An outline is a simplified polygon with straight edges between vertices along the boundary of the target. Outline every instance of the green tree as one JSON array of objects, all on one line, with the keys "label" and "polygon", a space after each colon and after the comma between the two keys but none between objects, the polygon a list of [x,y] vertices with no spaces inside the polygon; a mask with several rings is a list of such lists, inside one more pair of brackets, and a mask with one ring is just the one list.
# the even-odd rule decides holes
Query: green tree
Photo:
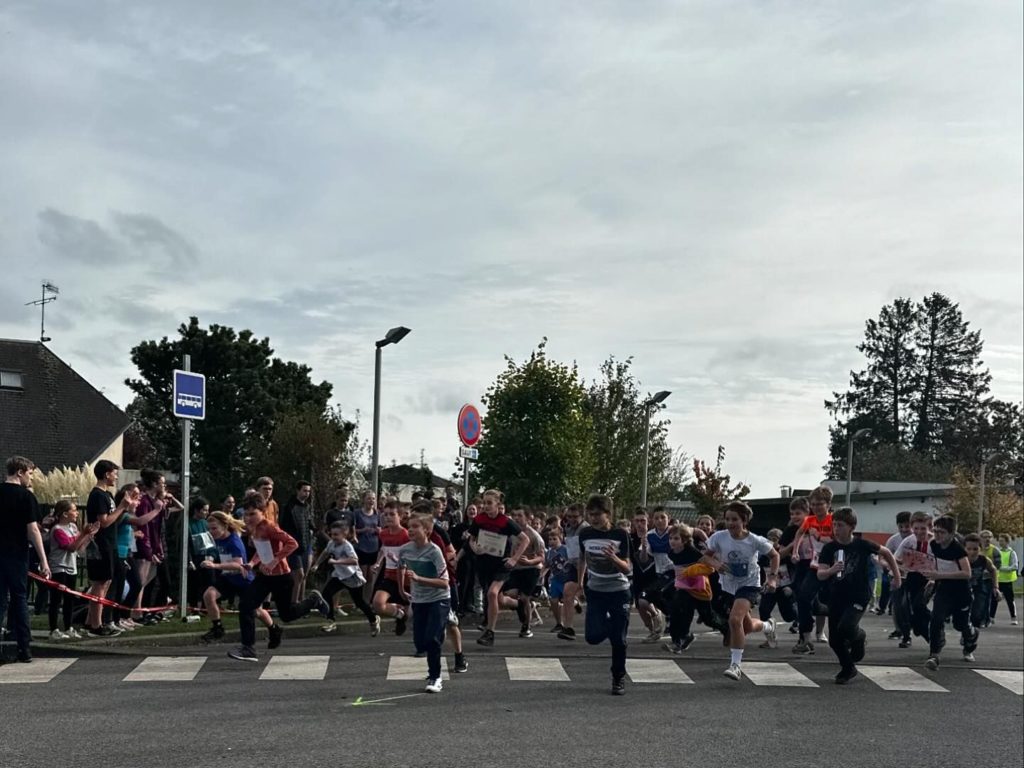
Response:
[{"label": "green tree", "polygon": [[[610,356],[600,367],[601,377],[588,388],[586,400],[587,411],[592,422],[596,469],[590,484],[591,490],[612,496],[619,510],[628,510],[641,502],[644,461],[644,434],[646,422],[645,401],[637,381],[631,370],[632,357],[622,361]],[[648,499],[664,501],[679,497],[685,483],[688,464],[685,457],[675,455],[667,440],[668,420],[656,418],[661,405],[652,409],[649,450]]]},{"label": "green tree", "polygon": [[[996,535],[1005,534],[1015,538],[1024,535],[1024,499],[1012,487],[1007,485],[1004,477],[998,474],[988,474],[986,480],[985,505],[982,526],[993,531]],[[961,467],[956,467],[950,480],[956,487],[944,511],[958,519],[958,527],[961,532],[978,531],[977,519],[980,503],[977,479],[971,472]]]},{"label": "green tree", "polygon": [[250,330],[239,331],[215,324],[203,329],[195,316],[178,328],[179,338],[142,342],[131,350],[131,358],[139,372],[139,378],[129,378],[125,383],[136,394],[130,410],[153,447],[157,466],[180,471],[180,425],[171,412],[172,370],[180,367],[183,354],[191,354],[192,369],[207,376],[207,418],[194,424],[191,469],[195,486],[211,496],[237,491],[253,480],[260,471],[259,462],[283,414],[307,407],[324,415],[332,389],[328,382],[312,383],[309,367],[275,358],[268,338],[256,339]]},{"label": "green tree", "polygon": [[725,456],[724,446],[718,446],[715,465],[711,467],[701,460],[695,459],[693,463],[694,480],[686,486],[687,497],[696,507],[698,514],[709,514],[717,520],[720,516],[722,507],[728,502],[746,497],[750,492],[749,486],[742,482],[733,483],[731,476],[723,472]]},{"label": "green tree", "polygon": [[481,484],[503,490],[510,504],[558,505],[579,499],[588,491],[595,472],[592,420],[588,412],[585,388],[575,364],[569,366],[549,359],[545,353],[546,337],[523,363],[506,356],[506,368],[481,398],[487,409],[474,474]]}]

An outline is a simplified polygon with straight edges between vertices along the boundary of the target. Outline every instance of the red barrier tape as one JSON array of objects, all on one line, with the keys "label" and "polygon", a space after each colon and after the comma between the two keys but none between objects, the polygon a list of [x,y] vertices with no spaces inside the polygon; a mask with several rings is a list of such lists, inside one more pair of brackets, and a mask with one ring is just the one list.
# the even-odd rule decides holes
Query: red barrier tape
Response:
[{"label": "red barrier tape", "polygon": [[81,598],[88,601],[98,603],[104,606],[127,611],[146,613],[153,613],[177,610],[177,606],[170,605],[162,607],[136,608],[123,605],[114,601],[74,590],[64,585],[29,571],[29,576],[35,580],[55,590]]}]

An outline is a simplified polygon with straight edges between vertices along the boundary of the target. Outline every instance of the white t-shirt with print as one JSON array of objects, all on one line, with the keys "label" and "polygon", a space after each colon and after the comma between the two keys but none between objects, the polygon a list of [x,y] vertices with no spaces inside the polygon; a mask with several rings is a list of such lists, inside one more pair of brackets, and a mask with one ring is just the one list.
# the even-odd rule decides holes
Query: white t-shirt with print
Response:
[{"label": "white t-shirt with print", "polygon": [[746,587],[760,588],[760,570],[758,566],[758,558],[762,555],[769,555],[773,550],[773,544],[764,537],[751,533],[740,539],[734,539],[726,529],[712,534],[707,543],[707,551],[713,554],[729,569],[720,575],[720,583],[723,591],[733,595],[740,589]]}]

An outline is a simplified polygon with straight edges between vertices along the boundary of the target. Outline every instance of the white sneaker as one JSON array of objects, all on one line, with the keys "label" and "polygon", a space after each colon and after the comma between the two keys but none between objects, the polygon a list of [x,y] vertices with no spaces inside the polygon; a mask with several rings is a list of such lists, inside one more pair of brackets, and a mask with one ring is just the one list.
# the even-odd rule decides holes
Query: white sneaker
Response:
[{"label": "white sneaker", "polygon": [[741,668],[739,664],[734,663],[730,663],[729,667],[723,672],[724,676],[736,681],[740,680],[742,676]]},{"label": "white sneaker", "polygon": [[770,648],[777,648],[777,643],[776,622],[770,618],[764,622],[763,632],[766,638],[766,642],[765,647]]},{"label": "white sneaker", "polygon": [[336,623],[333,621],[329,621],[320,627],[320,631],[324,633],[333,633],[336,629]]},{"label": "white sneaker", "polygon": [[373,625],[371,625],[371,636],[376,637],[379,635],[381,627],[381,620],[379,616],[375,616],[375,619]]},{"label": "white sneaker", "polygon": [[123,630],[128,631],[133,631],[138,627],[133,623],[129,620],[121,620],[116,622],[116,626]]},{"label": "white sneaker", "polygon": [[973,653],[965,653],[963,656],[963,660],[966,662],[974,662],[976,661],[975,657]]},{"label": "white sneaker", "polygon": [[824,631],[817,634],[816,637],[816,642],[824,644],[828,642],[828,637]]},{"label": "white sneaker", "polygon": [[442,681],[440,677],[432,680],[428,680],[425,691],[429,693],[438,693],[442,692]]},{"label": "white sneaker", "polygon": [[111,631],[110,632],[114,635],[118,635],[123,634],[124,630],[116,625],[117,624],[109,623],[102,626]]},{"label": "white sneaker", "polygon": [[641,642],[647,644],[660,643],[662,635],[660,629],[656,628],[649,633]]},{"label": "white sneaker", "polygon": [[71,639],[70,635],[66,634],[59,629],[54,629],[49,635],[49,639],[57,641]]},{"label": "white sneaker", "polygon": [[338,617],[346,617],[349,615],[346,611],[339,607],[335,610],[335,615]]},{"label": "white sneaker", "polygon": [[82,634],[80,634],[76,628],[72,627],[66,633],[69,639],[78,640],[82,639]]},{"label": "white sneaker", "polygon": [[1020,624],[1019,623],[1018,619],[1015,618],[1011,620],[1011,625],[1013,626],[1017,626]]}]

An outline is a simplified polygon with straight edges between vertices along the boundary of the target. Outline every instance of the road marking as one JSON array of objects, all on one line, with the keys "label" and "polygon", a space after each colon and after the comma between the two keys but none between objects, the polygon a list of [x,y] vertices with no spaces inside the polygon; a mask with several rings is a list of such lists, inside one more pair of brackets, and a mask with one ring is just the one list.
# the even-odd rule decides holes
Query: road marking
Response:
[{"label": "road marking", "polygon": [[940,692],[948,692],[948,690],[908,667],[897,667],[867,666],[857,665],[858,671],[885,691]]},{"label": "road marking", "polygon": [[818,687],[818,685],[787,663],[745,662],[741,666],[743,674],[750,679],[753,684],[760,686],[789,687]]},{"label": "road marking", "polygon": [[1024,671],[1018,670],[993,670],[973,669],[976,673],[994,682],[1012,692],[1018,695],[1024,695]]},{"label": "road marking", "polygon": [[311,680],[318,681],[323,680],[326,674],[330,658],[329,656],[294,656],[274,655],[260,676],[260,680]]},{"label": "road marking", "polygon": [[693,684],[693,680],[682,670],[674,660],[644,659],[635,658],[627,660],[627,673],[633,683],[659,683],[682,684]]},{"label": "road marking", "polygon": [[396,696],[370,700],[365,700],[360,696],[349,706],[368,706],[372,705],[393,706],[390,702],[395,700],[421,696],[427,694],[424,692]]},{"label": "road marking", "polygon": [[193,680],[206,662],[206,657],[188,657],[152,656],[146,658],[131,672],[124,678],[124,682],[185,682]]},{"label": "road marking", "polygon": [[510,681],[539,681],[568,682],[569,678],[558,658],[551,658],[505,657],[505,661]]},{"label": "road marking", "polygon": [[0,684],[22,684],[47,683],[74,663],[77,659],[71,658],[43,658],[34,660],[29,664],[12,663],[0,666]]},{"label": "road marking", "polygon": [[[428,672],[427,659],[407,656],[390,656],[387,678],[388,680],[407,681],[425,681]],[[448,671],[447,659],[442,657],[441,661],[442,671],[442,680],[450,679]]]}]

